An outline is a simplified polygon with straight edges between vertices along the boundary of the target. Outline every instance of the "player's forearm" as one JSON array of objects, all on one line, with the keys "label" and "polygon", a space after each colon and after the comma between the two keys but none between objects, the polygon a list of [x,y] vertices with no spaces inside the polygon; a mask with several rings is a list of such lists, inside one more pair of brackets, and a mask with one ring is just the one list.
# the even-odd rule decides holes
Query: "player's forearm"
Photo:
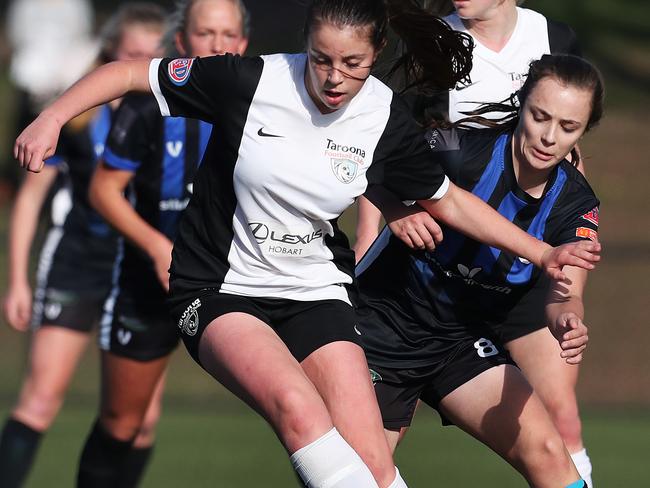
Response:
[{"label": "player's forearm", "polygon": [[162,240],[169,241],[166,237],[142,218],[125,198],[120,189],[93,181],[90,190],[90,201],[93,206],[112,227],[119,233],[132,242],[150,256],[154,254],[157,246]]},{"label": "player's forearm", "polygon": [[531,236],[507,220],[483,201],[470,193],[451,184],[448,192],[441,200],[426,200],[417,202],[433,216],[458,231],[478,241],[526,259],[538,267],[542,267],[542,256],[552,246]]},{"label": "player's forearm", "polygon": [[41,210],[48,191],[56,176],[56,169],[52,168],[39,175],[28,175],[18,193],[11,213],[9,231],[8,254],[8,269],[9,273],[8,280],[10,286],[25,285],[29,284],[29,257]]},{"label": "player's forearm", "polygon": [[135,61],[122,61],[109,63],[96,69],[79,80],[66,91],[41,114],[44,117],[50,117],[61,127],[71,119],[92,108],[119,98],[131,91],[150,91],[148,79],[149,60],[137,60]]},{"label": "player's forearm", "polygon": [[40,209],[26,202],[21,202],[19,198],[15,204],[11,217],[11,221],[9,231],[8,264],[9,275],[8,280],[10,286],[23,285],[28,284],[29,280],[28,278],[29,258],[31,247],[35,233]]},{"label": "player's forearm", "polygon": [[364,197],[360,197],[358,201],[358,217],[356,231],[356,240],[353,249],[355,253],[357,261],[362,257],[378,235],[381,218],[381,214],[376,206]]}]

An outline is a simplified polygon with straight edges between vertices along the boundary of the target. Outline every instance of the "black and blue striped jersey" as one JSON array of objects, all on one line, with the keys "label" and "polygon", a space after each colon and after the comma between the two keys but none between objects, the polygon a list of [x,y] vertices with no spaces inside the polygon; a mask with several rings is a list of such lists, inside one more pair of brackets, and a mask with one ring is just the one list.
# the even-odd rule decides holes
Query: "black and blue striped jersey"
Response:
[{"label": "black and blue striped jersey", "polygon": [[[56,228],[56,246],[46,245],[41,254],[41,261],[46,258],[48,265],[39,267],[46,273],[37,280],[43,283],[47,275],[47,286],[60,289],[75,290],[79,293],[96,293],[101,295],[104,288],[109,289],[118,246],[118,235],[91,206],[88,197],[89,184],[98,161],[102,154],[113,116],[113,112],[107,104],[82,116],[62,129],[55,155],[45,161],[48,166],[56,166],[60,173],[59,188],[52,202],[52,222]],[[69,272],[80,268],[84,269],[82,273]]]},{"label": "black and blue striped jersey", "polygon": [[67,179],[72,199],[72,205],[63,225],[65,231],[74,234],[88,234],[100,237],[116,236],[110,227],[90,205],[88,197],[88,188],[97,163],[103,153],[106,139],[110,129],[113,112],[107,104],[96,108],[89,122],[78,128],[73,124],[66,125],[61,132],[55,155],[45,161],[47,165],[60,167]]},{"label": "black and blue striped jersey", "polygon": [[[145,95],[132,95],[125,98],[117,112],[107,142],[103,157],[104,164],[112,168],[133,172],[134,176],[127,190],[127,196],[132,202],[137,213],[149,224],[173,241],[176,236],[181,215],[187,206],[193,191],[193,178],[205,151],[212,128],[210,124],[194,119],[160,117],[155,98]],[[126,243],[125,247],[120,281],[126,283],[158,283],[152,261],[141,249],[130,243]]]},{"label": "black and blue striped jersey", "polygon": [[[487,333],[487,328],[506,323],[519,324],[544,323],[544,305],[549,283],[541,272],[526,260],[473,240],[449,228],[443,227],[444,239],[434,252],[412,252],[386,228],[359,264],[357,271],[361,296],[360,315],[364,341],[369,356],[380,365],[427,365],[439,340],[463,339],[474,333]],[[540,199],[532,197],[517,186],[512,162],[511,135],[497,130],[431,130],[427,135],[431,148],[442,157],[446,174],[459,186],[480,198],[517,226],[535,237],[555,246],[583,239],[597,239],[599,202],[586,180],[570,163],[563,161],[555,167]]]}]

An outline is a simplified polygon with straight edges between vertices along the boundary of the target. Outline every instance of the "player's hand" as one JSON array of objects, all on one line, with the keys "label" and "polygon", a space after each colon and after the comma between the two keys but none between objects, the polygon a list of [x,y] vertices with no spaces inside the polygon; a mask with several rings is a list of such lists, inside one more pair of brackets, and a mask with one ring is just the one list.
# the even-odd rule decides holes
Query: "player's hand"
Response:
[{"label": "player's hand", "polygon": [[32,292],[31,287],[27,284],[22,285],[15,285],[9,287],[3,303],[3,310],[5,318],[9,325],[16,330],[23,332],[28,330],[31,317],[32,307]]},{"label": "player's hand", "polygon": [[443,241],[443,233],[440,227],[429,213],[421,208],[418,204],[407,207],[403,205],[390,214],[385,216],[387,224],[394,235],[404,242],[408,247],[412,249],[433,251],[438,244]]},{"label": "player's hand", "polygon": [[552,331],[557,340],[562,350],[560,356],[565,359],[568,364],[577,364],[581,362],[583,357],[583,352],[587,346],[588,340],[588,331],[587,327],[577,315],[571,312],[567,312],[559,315],[552,326]]},{"label": "player's hand", "polygon": [[567,265],[579,267],[588,270],[595,269],[595,265],[600,259],[601,244],[597,242],[587,241],[580,241],[563,245],[549,249],[543,255],[541,261],[541,267],[549,276],[555,280],[562,281],[566,279],[566,275],[562,271],[563,266]]},{"label": "player's hand", "polygon": [[169,270],[171,263],[171,258],[173,246],[171,241],[161,234],[159,239],[157,240],[149,246],[148,252],[154,263],[155,270],[158,278],[165,291],[169,291]]},{"label": "player's hand", "polygon": [[20,134],[16,140],[14,147],[14,158],[17,159],[21,167],[33,172],[40,172],[44,164],[44,160],[54,155],[61,128],[61,126],[55,117],[44,111]]}]

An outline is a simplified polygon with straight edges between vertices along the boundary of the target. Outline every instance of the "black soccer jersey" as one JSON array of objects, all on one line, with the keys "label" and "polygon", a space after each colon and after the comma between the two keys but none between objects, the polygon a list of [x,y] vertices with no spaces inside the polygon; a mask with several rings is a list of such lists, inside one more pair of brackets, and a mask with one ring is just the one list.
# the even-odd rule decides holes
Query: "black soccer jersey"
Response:
[{"label": "black soccer jersey", "polygon": [[[98,160],[103,152],[113,113],[108,104],[98,108],[87,125],[78,128],[71,124],[66,125],[61,132],[55,155],[47,160],[45,164],[60,167],[64,187],[56,193],[52,203],[52,220],[54,225],[62,227],[54,246],[51,241],[41,254],[41,260],[45,259],[47,263],[39,268],[44,274],[38,278],[39,283],[45,283],[45,277],[53,273],[47,281],[49,287],[55,286],[67,289],[99,293],[100,284],[110,285],[112,271],[117,251],[118,236],[90,205],[88,198],[88,188]],[[83,266],[84,272],[78,276],[70,275],[68,271]]]},{"label": "black soccer jersey", "polygon": [[171,286],[173,299],[206,287],[222,292],[247,296],[286,298],[306,301],[326,299],[349,300],[345,285],[353,282],[354,258],[343,233],[337,228],[337,218],[366,188],[369,182],[383,183],[405,199],[441,198],[449,184],[401,100],[394,98],[391,90],[372,76],[346,108],[322,115],[307,93],[304,82],[306,55],[276,55],[248,58],[229,55],[193,59],[155,60],[150,68],[150,83],[163,115],[196,117],[214,123],[213,133],[195,183],[195,191],[182,223],[173,254]]},{"label": "black soccer jersey", "polygon": [[[443,228],[444,239],[434,252],[412,252],[386,228],[359,264],[357,271],[362,301],[360,314],[364,341],[369,356],[379,364],[426,365],[435,350],[437,340],[463,339],[502,323],[544,323],[544,305],[548,284],[541,271],[524,259],[477,242],[449,228]],[[446,172],[455,183],[485,201],[503,216],[533,236],[554,246],[583,239],[597,239],[599,202],[583,176],[566,161],[556,166],[540,198],[533,198],[518,187],[512,164],[510,135],[496,130],[445,131],[435,130],[427,134],[432,149],[443,157]]]},{"label": "black soccer jersey", "polygon": [[[187,205],[193,190],[193,178],[207,145],[211,130],[210,124],[193,119],[161,117],[153,96],[133,95],[125,98],[117,112],[106,145],[103,157],[104,163],[110,167],[133,172],[134,176],[127,193],[134,205],[136,211],[147,223],[161,232],[173,241],[177,233],[180,216]],[[120,279],[121,286],[137,287],[142,283],[158,283],[151,259],[141,250],[134,245],[126,242]]]}]

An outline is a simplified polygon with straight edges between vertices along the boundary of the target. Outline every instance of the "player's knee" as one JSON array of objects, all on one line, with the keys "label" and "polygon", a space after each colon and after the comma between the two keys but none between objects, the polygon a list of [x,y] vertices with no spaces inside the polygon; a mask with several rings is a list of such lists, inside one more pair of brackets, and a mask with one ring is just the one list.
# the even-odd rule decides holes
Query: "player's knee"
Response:
[{"label": "player's knee", "polygon": [[554,434],[540,438],[537,442],[532,456],[529,456],[529,464],[533,470],[537,470],[542,473],[554,473],[565,472],[571,469],[571,460],[565,448],[563,441],[559,435]]},{"label": "player's knee", "polygon": [[328,412],[319,396],[314,392],[306,391],[302,388],[296,388],[289,386],[276,394],[271,415],[275,420],[276,426],[283,438],[290,443],[302,444],[319,436],[324,432],[331,428],[331,420]]},{"label": "player's knee", "polygon": [[556,404],[549,412],[555,426],[562,438],[569,448],[573,446],[579,446],[581,443],[581,422],[578,409],[577,404],[573,403]]},{"label": "player's knee", "polygon": [[105,430],[109,434],[114,438],[121,441],[132,441],[137,437],[143,426],[143,418],[135,414],[125,414],[109,409],[103,409],[100,417],[101,423]]},{"label": "player's knee", "polygon": [[24,395],[22,395],[18,404],[15,410],[15,414],[20,418],[28,419],[30,425],[39,430],[46,430],[50,426],[60,409],[64,398],[62,393],[45,388],[32,389]]}]

